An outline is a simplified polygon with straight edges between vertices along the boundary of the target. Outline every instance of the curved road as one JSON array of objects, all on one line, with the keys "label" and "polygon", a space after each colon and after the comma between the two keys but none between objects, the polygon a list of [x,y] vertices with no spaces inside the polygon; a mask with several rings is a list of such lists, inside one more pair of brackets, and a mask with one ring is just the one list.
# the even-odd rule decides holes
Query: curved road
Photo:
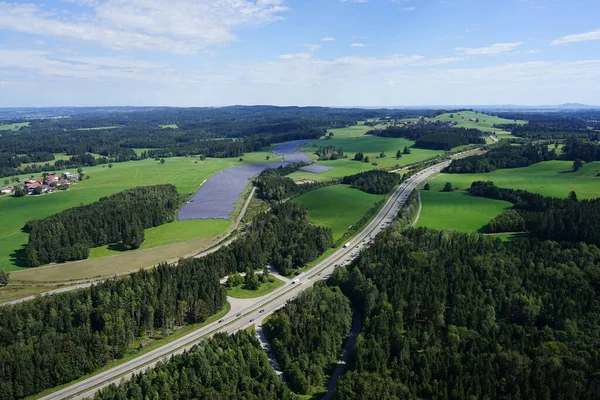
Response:
[{"label": "curved road", "polygon": [[264,318],[283,306],[289,301],[321,279],[327,279],[331,274],[336,266],[348,263],[357,256],[359,251],[365,246],[382,230],[392,222],[412,191],[432,175],[439,172],[444,168],[449,165],[451,161],[446,161],[423,170],[414,175],[401,184],[388,200],[373,220],[359,233],[348,241],[349,246],[338,250],[309,270],[299,275],[290,283],[265,296],[255,299],[254,303],[240,311],[234,311],[225,316],[221,321],[212,323],[170,343],[134,359],[55,392],[41,399],[47,400],[52,399],[82,399],[93,396],[97,390],[112,383],[118,384],[122,379],[129,379],[133,373],[140,373],[153,366],[159,361],[169,359],[172,355],[180,353],[191,348],[202,338],[209,337],[218,332],[225,332],[230,333],[260,323]]}]

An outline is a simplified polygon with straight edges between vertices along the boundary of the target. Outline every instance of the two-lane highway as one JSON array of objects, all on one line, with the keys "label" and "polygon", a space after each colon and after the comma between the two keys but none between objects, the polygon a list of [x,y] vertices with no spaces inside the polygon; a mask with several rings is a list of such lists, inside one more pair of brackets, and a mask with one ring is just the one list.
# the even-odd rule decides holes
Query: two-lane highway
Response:
[{"label": "two-lane highway", "polygon": [[228,315],[218,322],[212,323],[168,344],[127,362],[74,384],[42,398],[43,399],[81,399],[93,396],[97,390],[112,383],[118,383],[123,379],[129,379],[133,373],[139,373],[155,365],[158,361],[167,359],[174,354],[178,354],[190,348],[197,343],[199,339],[208,337],[218,332],[234,332],[255,324],[285,305],[289,301],[321,279],[328,277],[337,265],[348,262],[382,230],[392,222],[399,210],[414,190],[429,177],[445,168],[452,161],[446,161],[423,170],[417,173],[402,183],[385,204],[373,220],[358,234],[351,239],[348,246],[338,250],[309,270],[299,275],[290,283],[268,295],[256,299],[255,303],[232,315]]}]

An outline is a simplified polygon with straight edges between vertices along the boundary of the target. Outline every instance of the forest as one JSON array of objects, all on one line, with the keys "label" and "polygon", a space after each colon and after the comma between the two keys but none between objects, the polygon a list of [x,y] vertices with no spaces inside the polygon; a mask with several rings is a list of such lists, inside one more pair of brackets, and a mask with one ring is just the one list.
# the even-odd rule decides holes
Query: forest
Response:
[{"label": "forest", "polygon": [[306,290],[284,307],[273,314],[264,324],[265,332],[278,362],[284,374],[288,387],[298,394],[307,394],[313,389],[321,387],[325,381],[325,377],[331,373],[331,365],[336,363],[341,353],[343,344],[349,333],[352,322],[352,313],[349,299],[342,294],[339,288],[330,288],[322,282],[317,282],[313,287]]},{"label": "forest", "polygon": [[336,269],[329,283],[339,285],[362,315],[363,323],[348,370],[341,378],[335,395],[336,399],[458,398],[567,399],[596,399],[600,390],[600,249],[592,245],[522,240],[506,244],[495,238],[419,228],[402,233],[397,226],[382,232],[373,246],[364,251],[352,265]]},{"label": "forest", "polygon": [[470,144],[485,144],[481,131],[477,129],[473,129],[449,127],[444,124],[439,126],[433,125],[418,125],[413,127],[409,127],[394,125],[389,126],[384,129],[377,129],[366,132],[374,136],[387,137],[404,138],[417,141],[414,146],[419,148],[441,150],[450,150],[455,147]]},{"label": "forest", "polygon": [[576,139],[578,138],[570,138],[565,142],[565,146],[563,148],[563,154],[565,159],[572,160],[580,159],[586,162],[600,161],[600,145],[600,137],[595,141]]},{"label": "forest", "polygon": [[525,223],[526,228],[532,236],[542,240],[550,240],[572,242],[583,242],[600,246],[600,198],[588,200],[578,200],[575,192],[571,192],[569,198],[563,199],[542,196],[538,194],[520,190],[501,188],[496,187],[492,182],[479,182],[473,182],[469,190],[470,195],[508,201],[514,204],[514,209],[518,211]]},{"label": "forest", "polygon": [[191,323],[201,322],[222,308],[226,300],[225,289],[219,284],[219,278],[235,271],[243,272],[247,269],[263,269],[269,262],[282,273],[287,274],[293,269],[307,264],[331,246],[332,240],[331,230],[310,225],[305,207],[289,202],[273,206],[270,212],[260,213],[252,222],[250,230],[236,241],[202,258],[181,259],[177,266],[163,265],[151,270],[144,270],[131,274],[128,279],[115,279],[96,284],[90,288],[40,298],[0,309],[0,399],[21,398],[78,378],[103,366],[109,361],[123,357],[138,338],[152,337],[155,331],[170,332],[176,327]]},{"label": "forest", "polygon": [[87,258],[90,248],[118,242],[122,242],[126,249],[137,249],[144,240],[143,230],[173,221],[181,201],[174,185],[154,185],[134,188],[105,197],[91,204],[68,209],[40,220],[30,220],[24,228],[30,233],[27,249],[27,266],[34,267],[52,262],[63,262]]},{"label": "forest", "polygon": [[504,168],[515,168],[528,166],[535,163],[556,159],[557,157],[555,149],[549,150],[547,144],[530,144],[519,146],[512,146],[504,141],[492,146],[485,154],[472,156],[454,160],[444,171],[446,173],[485,173]]},{"label": "forest", "polygon": [[257,197],[267,201],[279,201],[291,198],[321,187],[334,183],[335,182],[323,182],[307,183],[300,185],[297,184],[291,179],[284,176],[295,171],[297,168],[287,166],[274,169],[270,168],[266,169],[257,176],[254,180],[254,185],[257,189]]},{"label": "forest", "polygon": [[159,364],[152,370],[136,376],[131,380],[118,386],[112,385],[102,390],[95,396],[95,400],[135,400],[158,399],[185,400],[189,399],[242,400],[280,400],[297,399],[275,373],[270,365],[266,355],[255,337],[246,331],[241,331],[232,335],[218,334],[213,338],[202,341],[190,351],[173,357],[169,362]]},{"label": "forest", "polygon": [[371,170],[363,172],[354,175],[344,176],[340,183],[344,184],[348,184],[367,193],[374,194],[385,194],[390,192],[402,179],[400,175],[381,170]]}]

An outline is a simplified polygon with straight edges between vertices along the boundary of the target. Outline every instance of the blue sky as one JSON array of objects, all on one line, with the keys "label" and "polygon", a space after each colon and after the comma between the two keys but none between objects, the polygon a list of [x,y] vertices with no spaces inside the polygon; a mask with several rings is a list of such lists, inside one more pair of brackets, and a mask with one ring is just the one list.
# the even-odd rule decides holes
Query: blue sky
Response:
[{"label": "blue sky", "polygon": [[358,106],[476,105],[511,104],[533,105],[577,102],[600,105],[600,1],[594,0],[178,0],[51,0],[43,1],[0,1],[0,107],[36,106],[151,105],[196,106],[247,104]]}]

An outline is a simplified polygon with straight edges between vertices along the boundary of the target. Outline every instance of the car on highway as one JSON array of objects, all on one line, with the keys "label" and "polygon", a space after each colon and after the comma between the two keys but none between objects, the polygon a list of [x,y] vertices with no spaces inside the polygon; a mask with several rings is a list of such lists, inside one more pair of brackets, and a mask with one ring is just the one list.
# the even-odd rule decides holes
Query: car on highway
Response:
[{"label": "car on highway", "polygon": [[299,282],[299,279],[295,279],[291,281],[291,284],[295,284]]},{"label": "car on highway", "polygon": [[241,313],[239,313],[235,315],[237,316],[235,317],[240,317],[241,315]]},{"label": "car on highway", "polygon": [[223,319],[221,319],[217,322],[219,323],[223,322]]},{"label": "car on highway", "polygon": [[262,309],[258,312],[261,313],[265,312],[265,309]]},{"label": "car on highway", "polygon": [[254,320],[255,319],[250,319],[249,322],[253,322]]}]

